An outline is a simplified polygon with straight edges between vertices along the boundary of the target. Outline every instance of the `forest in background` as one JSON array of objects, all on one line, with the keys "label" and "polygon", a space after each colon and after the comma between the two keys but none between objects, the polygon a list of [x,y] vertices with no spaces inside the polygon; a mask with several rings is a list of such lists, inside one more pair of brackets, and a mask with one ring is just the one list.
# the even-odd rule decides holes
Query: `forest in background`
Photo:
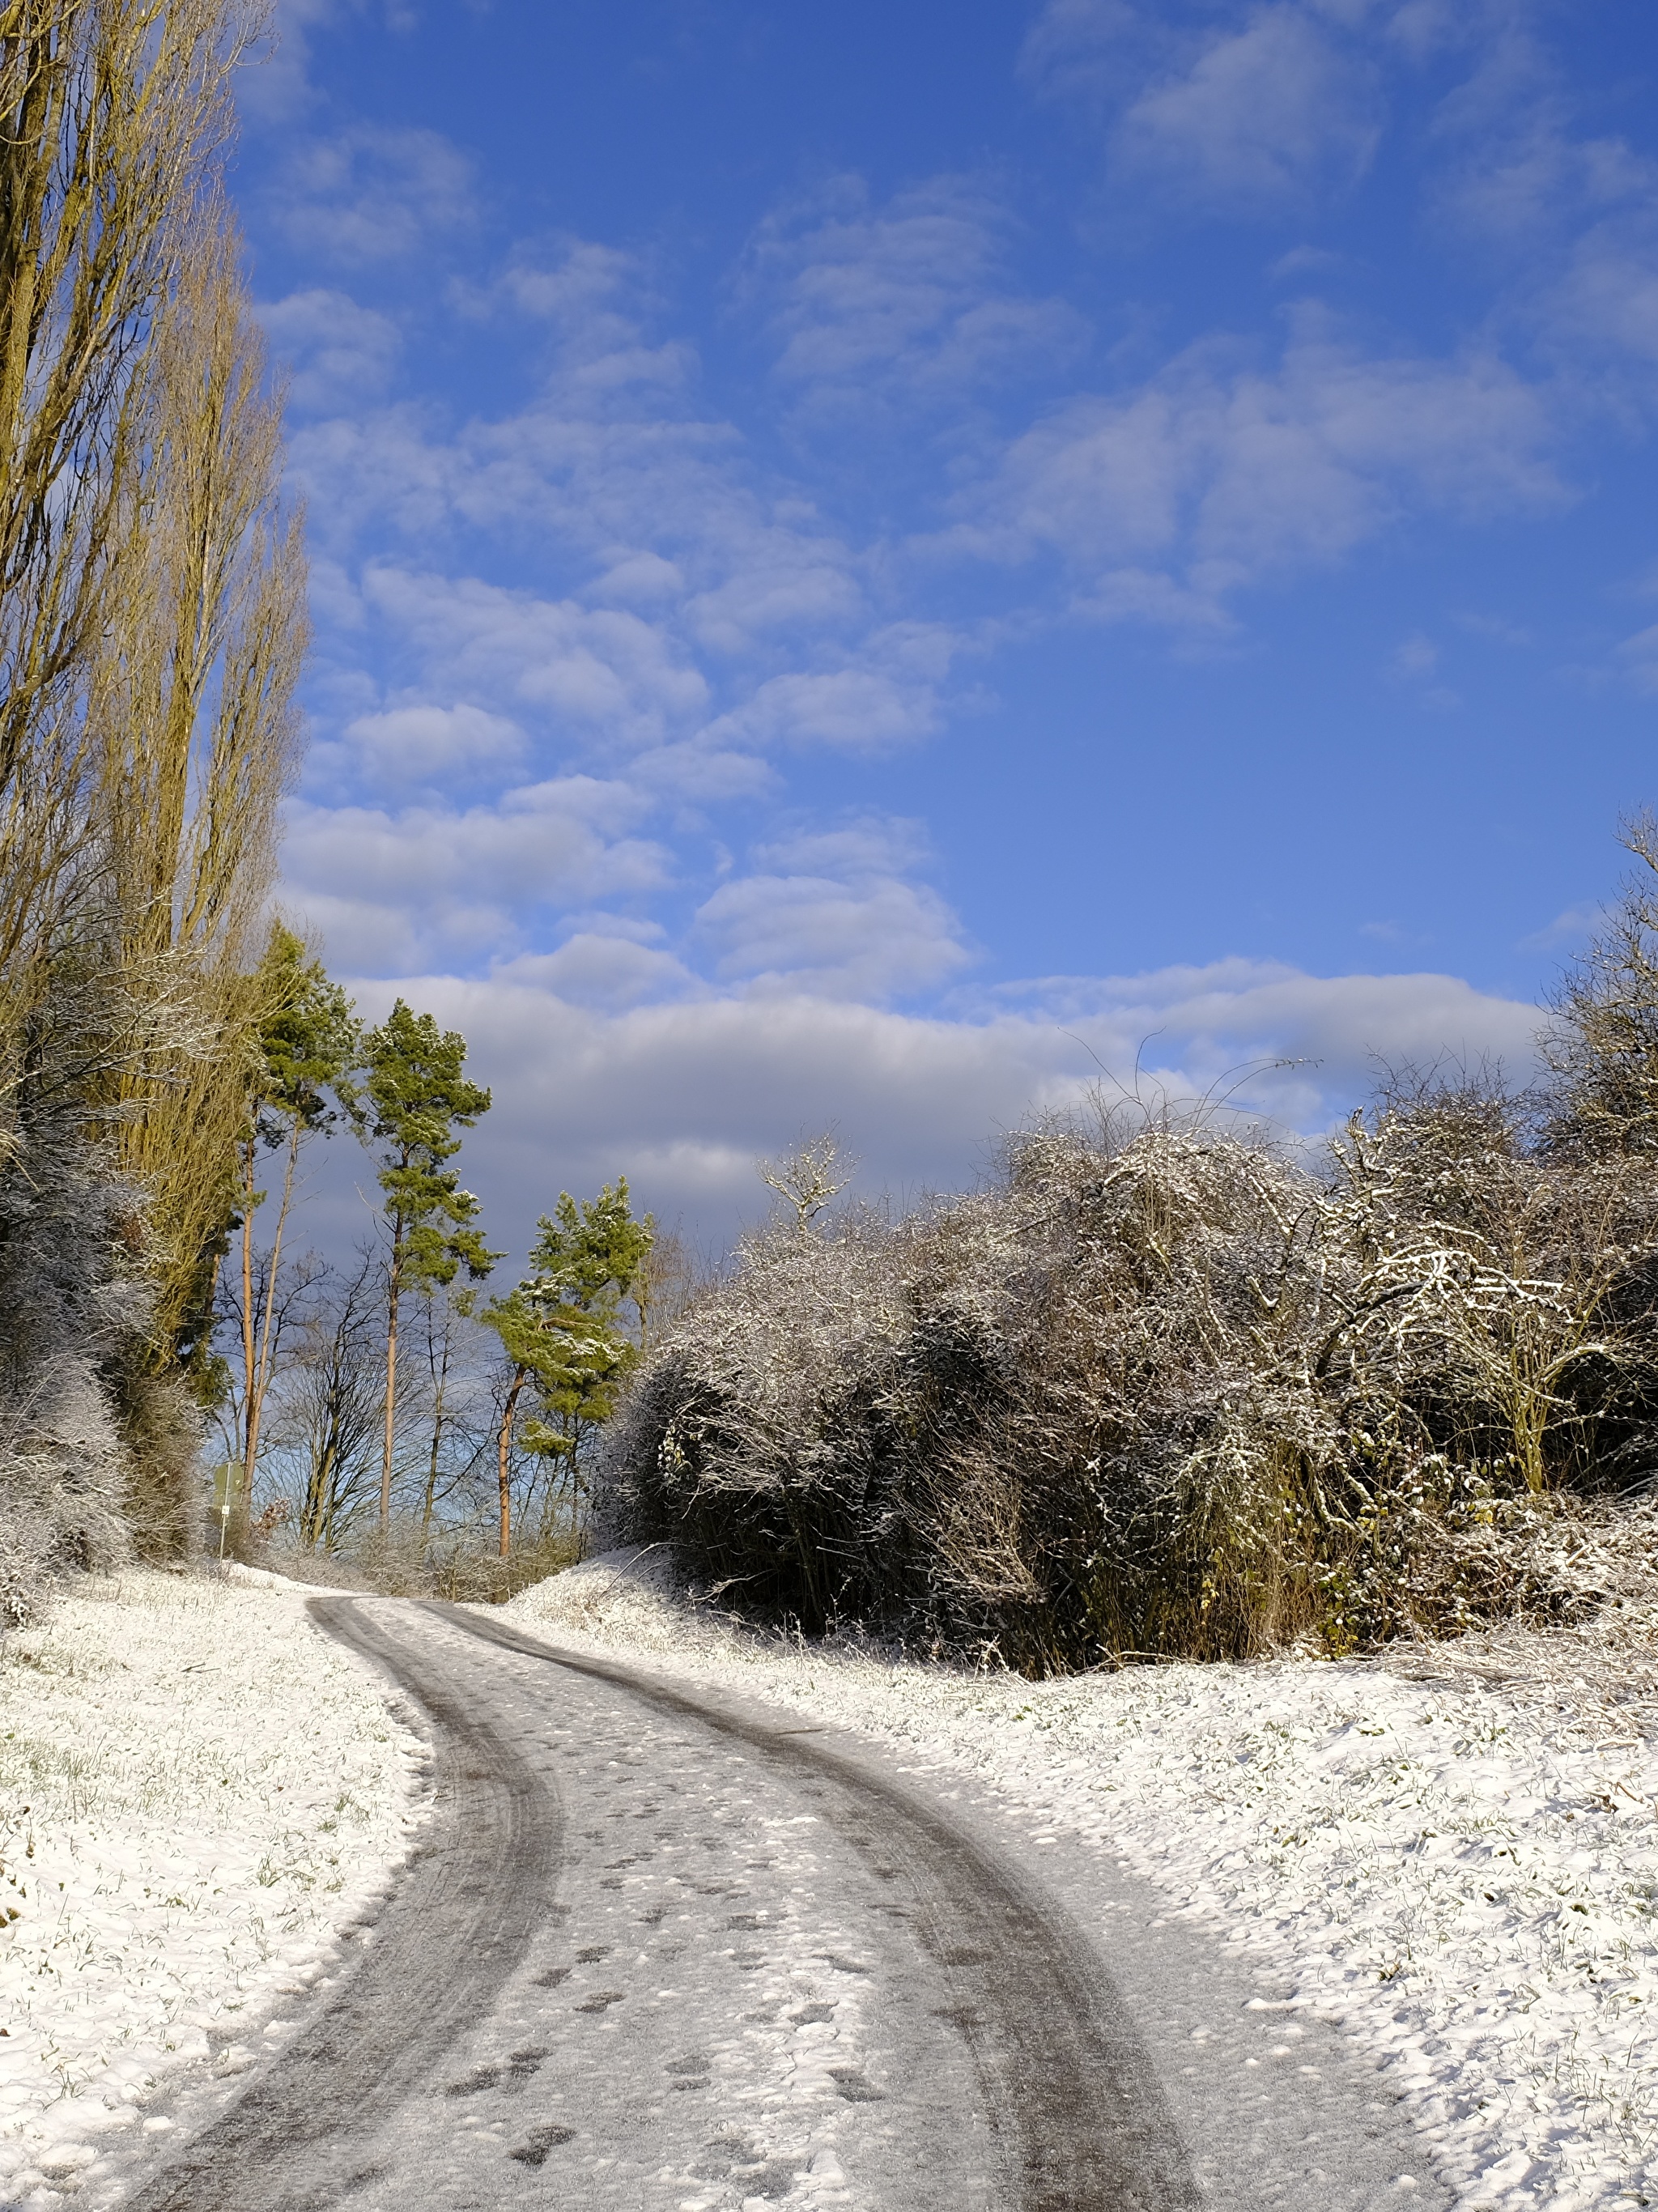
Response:
[{"label": "forest in background", "polygon": [[[342,1562],[380,1589],[498,1597],[579,1556],[586,1536],[590,1468],[598,1433],[659,1319],[683,1303],[687,1272],[677,1241],[634,1215],[625,1177],[583,1202],[565,1193],[537,1224],[528,1273],[504,1293],[486,1290],[497,1264],[453,1159],[491,1098],[465,1076],[465,1040],[397,1000],[384,1024],[368,1028],[297,938],[278,923],[272,930],[258,998],[268,1011],[253,1037],[256,1079],[240,1142],[234,1243],[221,1273],[211,1402],[222,1455],[216,1472],[216,1544],[238,1557],[323,1558],[337,1577]],[[381,1201],[370,1233],[344,1263],[292,1249],[306,1146],[332,1133],[356,1139],[371,1152]]]}]

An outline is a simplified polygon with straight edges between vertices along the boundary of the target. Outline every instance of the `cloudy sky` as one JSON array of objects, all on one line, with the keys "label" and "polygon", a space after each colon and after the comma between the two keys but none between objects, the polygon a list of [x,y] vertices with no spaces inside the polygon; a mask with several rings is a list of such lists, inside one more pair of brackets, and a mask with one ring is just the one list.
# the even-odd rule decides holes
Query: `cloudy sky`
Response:
[{"label": "cloudy sky", "polygon": [[278,50],[247,79],[238,185],[272,351],[291,368],[290,476],[310,509],[316,633],[309,769],[290,813],[282,899],[374,1012],[397,991],[464,1029],[498,1103],[465,1154],[498,1241],[513,1247],[552,1195],[626,1170],[647,1204],[715,1246],[760,1200],[752,1158],[834,1122],[874,1191],[959,1182],[981,1169],[998,1132],[1135,1066],[1199,1088],[1260,1060],[1294,1060],[1248,1094],[1310,1131],[1363,1095],[1374,1060],[1494,1054],[1522,1068],[1536,1002],[1619,880],[1618,817],[1658,796],[1651,739],[1658,695],[1658,27],[1641,0],[846,0],[811,9],[724,0],[282,0]]}]

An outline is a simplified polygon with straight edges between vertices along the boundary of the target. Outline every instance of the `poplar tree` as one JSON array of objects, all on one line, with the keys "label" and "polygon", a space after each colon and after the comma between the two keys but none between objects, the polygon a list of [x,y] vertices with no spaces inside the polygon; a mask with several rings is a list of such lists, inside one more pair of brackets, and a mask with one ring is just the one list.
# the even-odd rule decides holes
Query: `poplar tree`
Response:
[{"label": "poplar tree", "polygon": [[0,0],[0,1316],[4,1415],[26,1435],[51,1433],[71,1371],[119,1415],[127,1515],[149,1547],[188,1548],[196,1512],[195,1420],[180,1382],[203,1395],[218,1382],[210,1336],[216,1279],[233,1218],[257,998],[249,974],[276,854],[278,802],[298,753],[293,691],[306,641],[299,517],[280,500],[280,393],[272,392],[222,175],[233,128],[230,76],[270,12],[264,0]]},{"label": "poplar tree", "polygon": [[246,1055],[262,1011],[256,968],[263,906],[275,869],[278,806],[298,762],[299,731],[294,693],[307,638],[301,516],[280,507],[280,411],[267,386],[264,346],[251,307],[236,231],[221,194],[202,196],[182,235],[180,270],[155,319],[137,415],[145,454],[120,503],[125,542],[112,568],[112,598],[91,686],[99,811],[107,826],[107,870],[118,916],[119,958],[135,1006],[134,1042],[121,1071],[117,1122],[123,1166],[145,1188],[157,1301],[153,1333],[159,1360],[205,1331],[217,1259],[236,1206],[235,1158],[247,1111]]},{"label": "poplar tree", "polygon": [[189,265],[198,207],[212,198],[230,126],[229,76],[269,10],[236,0],[0,0],[0,1005],[15,1020],[26,1014],[32,979],[70,872],[101,843],[104,822],[88,800],[96,732],[88,708],[91,674],[121,599],[117,576],[131,547],[136,485],[153,458],[146,422],[157,386],[159,330]]},{"label": "poplar tree", "polygon": [[462,1268],[474,1282],[487,1277],[499,1255],[488,1250],[477,1224],[478,1201],[459,1184],[459,1172],[445,1164],[461,1149],[458,1130],[471,1127],[491,1104],[491,1094],[465,1077],[465,1041],[458,1031],[440,1031],[431,1014],[415,1014],[399,997],[384,1024],[370,1030],[363,1040],[359,1117],[365,1142],[379,1148],[379,1177],[388,1243],[384,1430],[379,1518],[382,1539],[388,1532],[395,1446],[399,1310],[404,1294],[449,1285]]}]

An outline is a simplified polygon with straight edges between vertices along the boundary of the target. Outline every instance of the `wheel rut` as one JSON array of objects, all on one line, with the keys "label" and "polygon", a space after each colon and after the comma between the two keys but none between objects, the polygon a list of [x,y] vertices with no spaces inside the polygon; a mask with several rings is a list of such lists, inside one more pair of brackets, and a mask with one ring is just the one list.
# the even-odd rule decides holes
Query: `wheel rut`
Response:
[{"label": "wheel rut", "polygon": [[[433,1822],[340,1989],[220,2118],[201,2132],[150,2185],[129,2200],[134,2212],[244,2212],[334,2201],[307,2192],[307,2173],[417,2093],[453,2045],[488,2010],[556,1900],[563,1819],[554,1787],[420,1647],[349,1599],[317,1598],[307,1607],[317,1624],[375,1662],[422,1707],[435,1739],[437,1794]],[[282,2195],[282,2176],[292,2173],[298,2191]]]},{"label": "wheel rut", "polygon": [[264,2071],[133,2200],[139,2212],[281,2212],[350,2203],[367,2212],[507,2205],[734,2212],[762,2203],[875,2212],[1174,2212],[1197,2203],[1197,2188],[1154,2071],[1092,1947],[1032,1879],[854,1741],[540,1639],[459,1607],[329,1598],[311,1601],[318,1624],[369,1656],[429,1714],[437,1747],[438,1808],[420,1852],[349,1972]]},{"label": "wheel rut", "polygon": [[911,1931],[947,1989],[947,2013],[969,2051],[990,2122],[1011,2168],[1007,2203],[1033,2212],[1156,2212],[1198,2201],[1169,2113],[1138,2038],[1116,2001],[1107,1973],[1078,1929],[1064,1923],[1035,1886],[993,1860],[938,1807],[830,1739],[833,1731],[791,1726],[759,1714],[742,1714],[611,1662],[569,1652],[460,1608],[434,1607],[470,1635],[544,1663],[615,1685],[663,1711],[687,1717],[756,1751],[773,1768],[825,1783],[824,1812],[853,1849],[878,1866],[878,1878],[906,1886],[917,1907]]}]

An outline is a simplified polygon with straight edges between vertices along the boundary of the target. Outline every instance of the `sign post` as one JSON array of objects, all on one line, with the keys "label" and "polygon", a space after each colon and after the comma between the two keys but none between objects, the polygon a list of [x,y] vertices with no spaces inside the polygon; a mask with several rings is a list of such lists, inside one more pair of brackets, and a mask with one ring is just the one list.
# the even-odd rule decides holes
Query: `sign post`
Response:
[{"label": "sign post", "polygon": [[221,1522],[221,1531],[218,1557],[222,1560],[225,1558],[228,1525],[240,1480],[242,1464],[235,1460],[218,1463],[214,1469],[214,1510]]}]

